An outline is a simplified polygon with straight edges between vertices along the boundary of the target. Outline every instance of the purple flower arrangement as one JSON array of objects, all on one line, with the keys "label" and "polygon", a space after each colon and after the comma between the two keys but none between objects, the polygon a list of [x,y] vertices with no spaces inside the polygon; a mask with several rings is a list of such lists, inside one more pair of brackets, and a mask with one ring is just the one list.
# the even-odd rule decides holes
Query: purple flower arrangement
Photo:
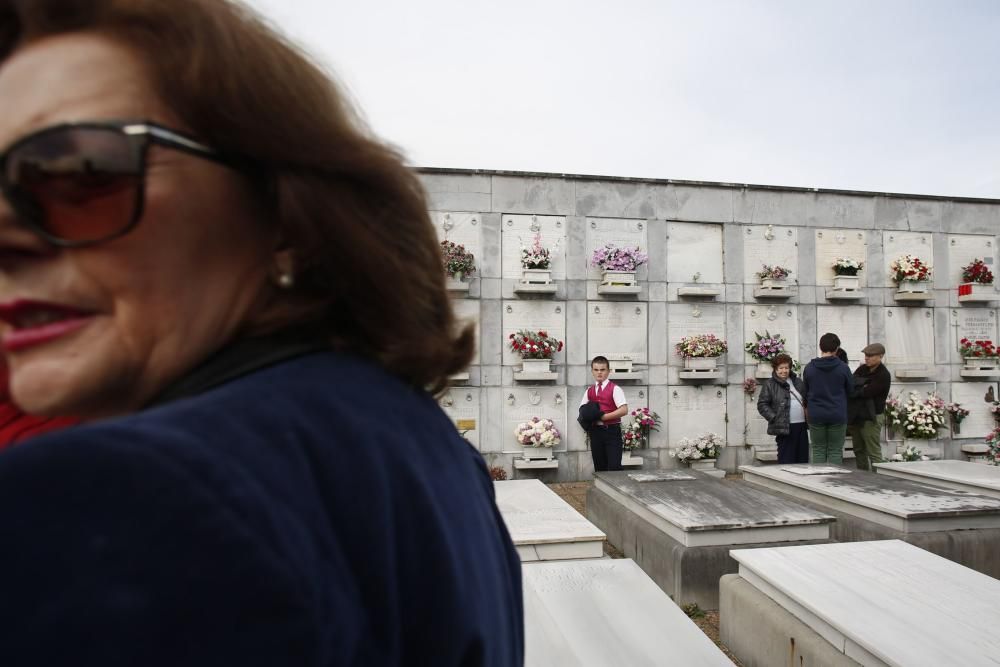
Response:
[{"label": "purple flower arrangement", "polygon": [[612,244],[606,244],[605,246],[594,251],[591,260],[591,265],[600,268],[604,271],[621,272],[633,272],[648,261],[648,255],[641,251],[638,246],[628,247],[619,247]]},{"label": "purple flower arrangement", "polygon": [[771,361],[780,353],[784,352],[786,343],[785,339],[779,335],[772,335],[765,331],[763,335],[755,332],[756,340],[745,344],[745,351],[751,355],[756,361]]}]

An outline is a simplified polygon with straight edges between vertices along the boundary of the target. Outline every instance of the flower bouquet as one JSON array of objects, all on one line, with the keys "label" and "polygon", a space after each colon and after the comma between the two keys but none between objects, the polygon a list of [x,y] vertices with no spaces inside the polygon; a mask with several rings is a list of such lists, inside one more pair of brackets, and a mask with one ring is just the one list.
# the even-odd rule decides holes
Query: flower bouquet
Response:
[{"label": "flower bouquet", "polygon": [[965,368],[969,370],[987,370],[996,368],[1000,362],[1000,348],[996,347],[991,340],[977,340],[973,341],[963,337],[959,342],[959,352],[963,359]]},{"label": "flower bouquet", "polygon": [[743,391],[748,397],[752,397],[759,385],[758,381],[755,378],[751,377],[745,379],[742,384]]},{"label": "flower bouquet", "polygon": [[856,276],[864,268],[864,262],[850,258],[836,258],[832,266],[836,276]]},{"label": "flower bouquet", "polygon": [[990,448],[987,455],[987,463],[996,466],[1000,466],[1000,427],[997,427],[988,434],[985,440],[985,444]]},{"label": "flower bouquet", "polygon": [[628,273],[635,272],[639,267],[648,261],[648,255],[642,252],[638,246],[626,247],[619,247],[609,243],[593,252],[591,264],[607,272]]},{"label": "flower bouquet", "polygon": [[925,461],[930,460],[929,456],[922,455],[922,452],[914,446],[907,446],[902,451],[897,453],[892,456],[891,460],[895,462],[902,462]]},{"label": "flower bouquet", "polygon": [[949,415],[951,422],[952,430],[954,434],[960,434],[960,424],[965,418],[969,416],[970,411],[964,408],[959,403],[954,402],[946,404],[945,409]]},{"label": "flower bouquet", "polygon": [[899,257],[891,262],[890,267],[890,278],[895,282],[902,287],[906,283],[915,283],[926,282],[930,280],[932,276],[932,267],[918,257],[907,254]]},{"label": "flower bouquet", "polygon": [[902,429],[903,414],[902,403],[899,397],[889,396],[887,398],[884,412],[886,425],[889,439],[894,439],[895,431]]},{"label": "flower bouquet", "polygon": [[536,270],[546,270],[550,269],[551,263],[551,254],[550,250],[541,244],[541,232],[537,232],[534,236],[532,245],[528,246],[521,246],[521,264],[523,269]]},{"label": "flower bouquet", "polygon": [[683,337],[675,346],[676,353],[684,359],[685,369],[714,369],[717,365],[717,359],[728,351],[727,343],[713,334],[697,334],[691,336]]},{"label": "flower bouquet", "polygon": [[563,342],[551,336],[545,331],[521,330],[509,335],[509,344],[512,350],[523,359],[552,359],[555,353],[561,351],[563,347]]},{"label": "flower bouquet", "polygon": [[901,407],[903,417],[902,422],[903,435],[905,439],[917,439],[928,440],[937,438],[939,429],[945,425],[945,402],[935,394],[929,393],[926,398],[921,399],[917,393],[911,391]]},{"label": "flower bouquet", "polygon": [[761,281],[761,287],[782,288],[792,270],[776,265],[772,266],[764,264],[759,272],[756,273],[756,277]]},{"label": "flower bouquet", "polygon": [[724,437],[712,432],[699,435],[695,439],[683,438],[678,444],[678,448],[670,450],[670,455],[685,463],[707,459],[715,460],[725,445]]},{"label": "flower bouquet", "polygon": [[661,422],[659,415],[648,408],[644,407],[634,410],[630,414],[633,420],[623,429],[623,448],[628,451],[648,446],[649,432],[657,430]]},{"label": "flower bouquet", "polygon": [[464,246],[444,239],[440,244],[444,266],[446,274],[459,281],[475,272],[476,268],[473,254],[467,251]]},{"label": "flower bouquet", "polygon": [[983,260],[976,259],[962,268],[962,282],[958,287],[959,301],[988,301],[996,298],[996,293],[993,288],[994,280],[994,274]]},{"label": "flower bouquet", "polygon": [[[519,423],[514,432],[518,443],[525,448],[524,458],[551,458],[551,449],[561,442],[561,435],[552,420],[535,416],[530,421]],[[531,450],[547,450],[539,454]]]}]

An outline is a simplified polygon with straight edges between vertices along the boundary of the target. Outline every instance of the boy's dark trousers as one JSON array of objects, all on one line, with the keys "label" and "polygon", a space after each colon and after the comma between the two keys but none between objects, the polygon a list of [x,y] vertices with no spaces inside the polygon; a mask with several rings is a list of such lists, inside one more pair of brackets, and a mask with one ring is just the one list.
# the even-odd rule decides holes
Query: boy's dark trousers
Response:
[{"label": "boy's dark trousers", "polygon": [[595,427],[589,431],[592,455],[595,471],[619,471],[623,469],[621,463],[623,444],[620,424]]}]

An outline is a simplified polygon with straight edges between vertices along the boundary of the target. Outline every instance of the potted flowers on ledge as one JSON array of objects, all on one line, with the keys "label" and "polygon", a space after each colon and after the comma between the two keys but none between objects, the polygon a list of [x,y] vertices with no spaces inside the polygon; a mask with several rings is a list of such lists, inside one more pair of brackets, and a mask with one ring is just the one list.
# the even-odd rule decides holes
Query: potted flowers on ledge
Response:
[{"label": "potted flowers on ledge", "polygon": [[996,295],[994,288],[994,275],[990,269],[983,260],[977,258],[962,268],[962,282],[958,287],[958,295],[960,300],[974,300],[977,296],[983,300],[992,300]]},{"label": "potted flowers on ledge", "polygon": [[986,462],[995,466],[1000,466],[1000,427],[997,427],[988,434],[985,440],[985,444],[989,447],[989,450],[986,458]]},{"label": "potted flowers on ledge", "polygon": [[949,416],[951,424],[951,429],[953,434],[960,434],[960,425],[963,420],[970,415],[970,411],[966,409],[960,404],[956,402],[946,404],[945,409]]},{"label": "potted flowers on ledge", "polygon": [[780,353],[785,352],[786,340],[780,335],[772,335],[765,331],[763,335],[755,332],[755,340],[745,344],[745,350],[758,364],[756,376],[760,378],[770,378],[772,374],[771,361]]},{"label": "potted flowers on ledge", "polygon": [[446,240],[440,242],[440,245],[446,274],[455,280],[461,282],[475,272],[476,268],[473,254],[467,251],[463,245]]},{"label": "potted flowers on ledge", "polygon": [[945,426],[946,412],[946,403],[934,393],[928,393],[926,398],[920,398],[918,393],[910,391],[906,401],[901,405],[902,417],[902,429],[904,441],[904,447],[917,447],[912,441],[917,440],[928,442],[937,438],[939,429]]},{"label": "potted flowers on ledge", "polygon": [[555,353],[563,350],[563,342],[543,331],[520,330],[515,333],[510,334],[508,342],[512,351],[518,354],[522,361],[522,372],[529,373],[545,373],[551,371],[551,363]]},{"label": "potted flowers on ledge", "polygon": [[847,289],[854,290],[859,289],[860,281],[858,274],[864,267],[864,263],[858,260],[851,258],[836,258],[832,266],[835,276],[833,280],[835,289]]},{"label": "potted flowers on ledge", "polygon": [[756,277],[760,280],[761,287],[771,289],[784,289],[787,285],[787,280],[792,270],[776,265],[772,266],[764,264],[759,272],[756,273]]},{"label": "potted flowers on ledge", "polygon": [[680,440],[676,449],[670,450],[670,455],[674,456],[682,463],[688,464],[692,469],[703,470],[714,468],[715,462],[725,444],[725,439],[718,434],[710,432],[699,435],[694,439],[684,438]]},{"label": "potted flowers on ledge", "polygon": [[650,432],[659,430],[661,419],[658,414],[652,411],[647,407],[642,407],[630,412],[632,420],[623,430],[623,450],[628,451],[648,447]]},{"label": "potted flowers on ledge", "polygon": [[635,274],[639,267],[648,261],[648,255],[642,252],[638,246],[626,247],[620,247],[609,243],[593,252],[591,259],[591,265],[599,268],[603,271],[602,286],[625,286],[632,287],[637,285]]},{"label": "potted flowers on ledge", "polygon": [[551,251],[541,244],[541,231],[535,233],[532,245],[528,246],[521,246],[522,284],[551,284]]},{"label": "potted flowers on ledge", "polygon": [[931,458],[922,454],[921,450],[912,445],[905,447],[900,451],[893,455],[890,459],[894,462],[928,461]]},{"label": "potted flowers on ledge", "polygon": [[996,370],[1000,362],[1000,350],[989,340],[971,340],[963,337],[959,342],[959,350],[962,357],[965,370]]},{"label": "potted flowers on ledge", "polygon": [[552,459],[552,448],[561,442],[561,434],[551,419],[534,416],[529,421],[518,424],[514,432],[518,443],[523,447],[523,458],[527,460],[538,459]]},{"label": "potted flowers on ledge", "polygon": [[932,277],[932,266],[918,257],[907,254],[894,259],[890,266],[890,277],[897,285],[897,293],[925,293],[929,291],[929,284]]},{"label": "potted flowers on ledge", "polygon": [[685,369],[706,371],[716,369],[719,357],[728,352],[727,342],[713,334],[709,333],[683,337],[675,346],[676,353],[683,358]]}]

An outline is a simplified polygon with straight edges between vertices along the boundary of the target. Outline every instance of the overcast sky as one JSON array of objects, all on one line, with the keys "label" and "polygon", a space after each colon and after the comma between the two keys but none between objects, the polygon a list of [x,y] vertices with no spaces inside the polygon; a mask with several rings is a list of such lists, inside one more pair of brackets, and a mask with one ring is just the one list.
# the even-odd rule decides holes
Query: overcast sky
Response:
[{"label": "overcast sky", "polygon": [[403,150],[412,165],[646,177],[1000,198],[1000,2],[993,0],[904,1],[884,0],[767,0],[735,2],[716,0],[493,0],[247,0],[336,74],[376,133]]}]

